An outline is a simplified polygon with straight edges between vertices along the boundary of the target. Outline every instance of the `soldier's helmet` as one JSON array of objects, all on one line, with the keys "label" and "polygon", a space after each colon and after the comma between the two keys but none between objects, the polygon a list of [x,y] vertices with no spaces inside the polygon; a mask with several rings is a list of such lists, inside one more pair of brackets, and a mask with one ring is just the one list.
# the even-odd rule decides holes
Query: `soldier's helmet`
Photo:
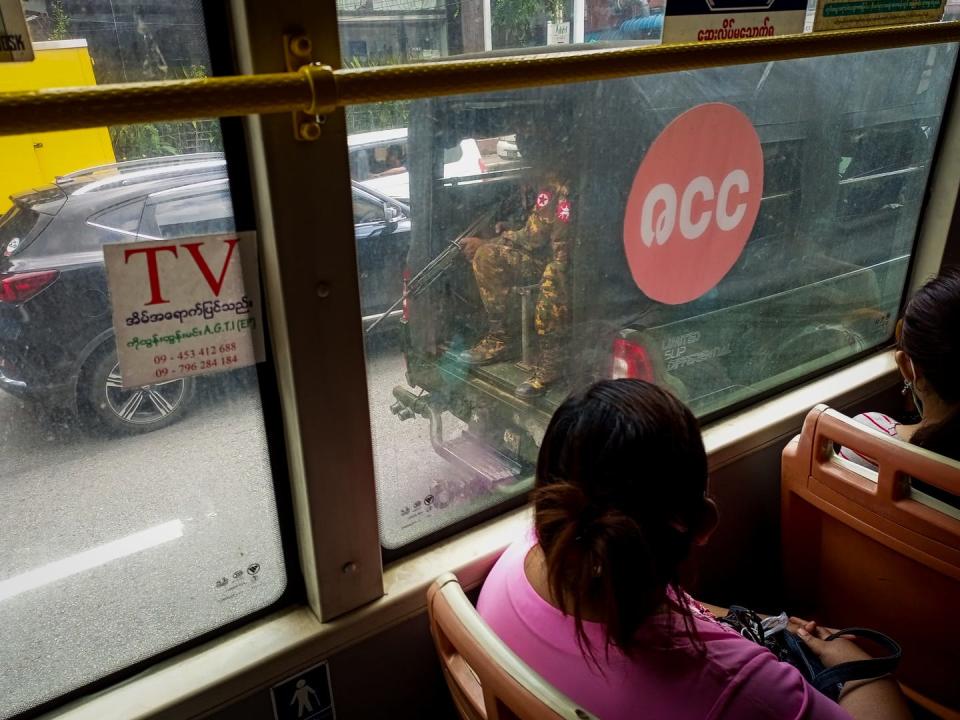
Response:
[{"label": "soldier's helmet", "polygon": [[571,99],[551,88],[540,89],[539,101],[532,107],[528,106],[523,114],[517,117],[516,143],[521,156],[535,168],[560,172],[573,160],[574,143],[571,134],[576,130],[570,119],[572,107]]}]

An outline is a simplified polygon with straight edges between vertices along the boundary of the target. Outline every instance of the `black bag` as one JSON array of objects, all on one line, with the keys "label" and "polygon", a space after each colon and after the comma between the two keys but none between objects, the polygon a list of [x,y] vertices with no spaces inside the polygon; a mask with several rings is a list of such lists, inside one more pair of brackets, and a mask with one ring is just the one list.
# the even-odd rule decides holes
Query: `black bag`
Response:
[{"label": "black bag", "polygon": [[868,639],[888,649],[890,654],[881,657],[842,663],[826,669],[818,658],[803,641],[784,628],[769,633],[759,616],[749,609],[739,606],[731,606],[728,615],[717,620],[737,630],[744,637],[766,647],[774,653],[780,661],[789,663],[798,669],[807,681],[820,692],[836,702],[846,681],[876,678],[891,673],[897,666],[901,657],[901,648],[893,639],[876,631],[863,628],[849,628],[841,630],[827,638],[828,641],[844,635],[850,635]]}]

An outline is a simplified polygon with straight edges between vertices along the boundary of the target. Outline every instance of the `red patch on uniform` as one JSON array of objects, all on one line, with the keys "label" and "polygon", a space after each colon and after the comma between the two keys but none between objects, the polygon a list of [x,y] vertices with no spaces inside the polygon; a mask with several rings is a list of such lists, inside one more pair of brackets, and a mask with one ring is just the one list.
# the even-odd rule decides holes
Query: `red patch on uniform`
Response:
[{"label": "red patch on uniform", "polygon": [[568,200],[561,200],[557,205],[556,215],[557,219],[565,223],[569,223],[571,216],[571,206]]},{"label": "red patch on uniform", "polygon": [[537,196],[536,203],[537,209],[541,209],[545,207],[549,204],[552,199],[552,194],[547,191],[540,191]]}]

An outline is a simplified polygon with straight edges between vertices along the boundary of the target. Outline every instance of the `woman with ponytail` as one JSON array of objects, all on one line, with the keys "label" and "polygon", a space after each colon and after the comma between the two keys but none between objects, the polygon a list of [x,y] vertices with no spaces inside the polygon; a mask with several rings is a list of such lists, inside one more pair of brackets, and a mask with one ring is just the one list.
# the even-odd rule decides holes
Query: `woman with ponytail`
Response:
[{"label": "woman with ponytail", "polygon": [[[717,508],[707,493],[707,461],[697,421],[688,408],[663,389],[640,380],[602,381],[564,401],[551,419],[541,445],[536,471],[533,532],[506,551],[487,576],[477,608],[492,629],[534,670],[585,709],[604,720],[758,718],[783,720],[896,719],[909,717],[893,680],[867,682],[841,697],[839,705],[809,686],[794,666],[779,662],[771,652],[717,621],[711,611],[688,596],[680,586],[680,568],[694,547],[706,543],[718,522]],[[827,665],[863,657],[857,646],[846,639],[824,641],[821,658]],[[822,629],[811,623],[801,626],[800,633],[815,652]]]},{"label": "woman with ponytail", "polygon": [[[904,394],[910,394],[920,419],[918,423],[902,424],[882,413],[870,412],[859,415],[853,419],[867,426],[955,460],[960,460],[960,269],[950,267],[920,288],[907,305],[902,319],[897,326],[897,349],[895,359],[904,381]],[[958,498],[915,481],[915,487],[957,506]],[[847,448],[841,448],[840,456],[867,467],[876,467],[870,460]]]}]

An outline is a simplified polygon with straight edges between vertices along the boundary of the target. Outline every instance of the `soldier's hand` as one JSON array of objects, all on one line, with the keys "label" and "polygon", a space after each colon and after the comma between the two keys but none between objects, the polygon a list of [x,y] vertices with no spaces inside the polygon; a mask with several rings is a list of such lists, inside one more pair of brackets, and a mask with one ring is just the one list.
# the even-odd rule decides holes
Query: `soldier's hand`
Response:
[{"label": "soldier's hand", "polygon": [[477,251],[486,241],[480,237],[465,237],[461,242],[461,248],[467,260],[472,262],[473,259]]},{"label": "soldier's hand", "polygon": [[495,224],[495,233],[499,235],[503,231],[511,229],[511,224],[507,222],[500,221]]}]

